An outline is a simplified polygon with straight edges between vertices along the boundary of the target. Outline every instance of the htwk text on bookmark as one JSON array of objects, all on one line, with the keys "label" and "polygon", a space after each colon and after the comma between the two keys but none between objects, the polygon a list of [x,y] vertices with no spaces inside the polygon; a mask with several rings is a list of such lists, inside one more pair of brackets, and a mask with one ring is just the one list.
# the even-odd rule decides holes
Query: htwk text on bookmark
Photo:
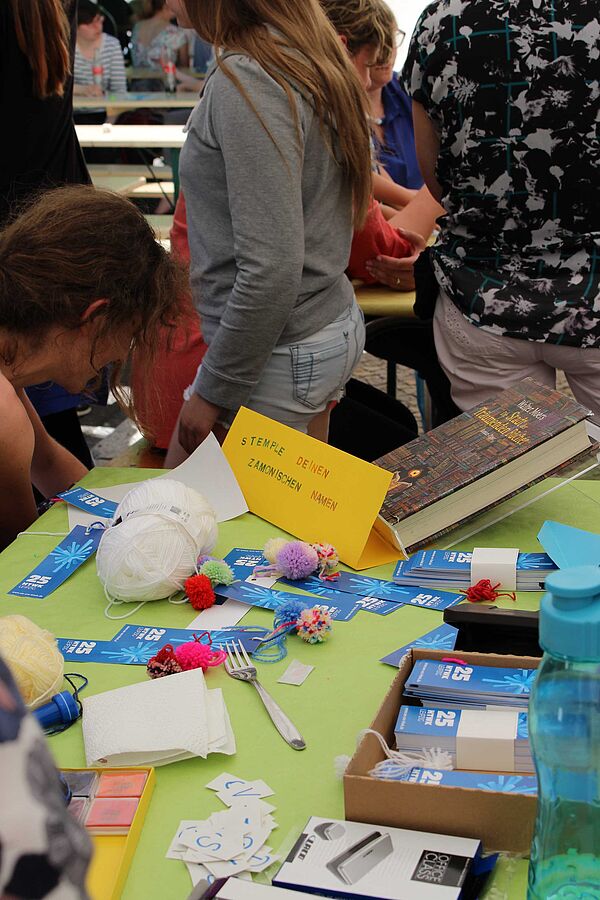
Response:
[{"label": "htwk text on bookmark", "polygon": [[115,501],[106,499],[86,489],[77,486],[59,494],[58,497],[67,503],[95,516],[108,519],[113,518],[118,505]]},{"label": "htwk text on bookmark", "polygon": [[100,525],[89,527],[77,525],[61,542],[36,568],[12,589],[8,593],[12,595],[36,599],[42,599],[46,597],[61,585],[75,571],[94,554],[104,531],[104,527]]}]

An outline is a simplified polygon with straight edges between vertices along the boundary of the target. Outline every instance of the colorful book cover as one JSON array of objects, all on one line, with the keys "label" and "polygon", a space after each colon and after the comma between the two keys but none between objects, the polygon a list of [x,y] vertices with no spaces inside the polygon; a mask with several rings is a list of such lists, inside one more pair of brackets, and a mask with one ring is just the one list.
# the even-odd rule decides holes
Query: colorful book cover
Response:
[{"label": "colorful book cover", "polygon": [[497,397],[466,412],[378,459],[375,464],[395,474],[379,514],[391,526],[479,479],[554,437],[588,416],[589,411],[565,395],[537,383],[532,379],[526,379],[503,392]]}]

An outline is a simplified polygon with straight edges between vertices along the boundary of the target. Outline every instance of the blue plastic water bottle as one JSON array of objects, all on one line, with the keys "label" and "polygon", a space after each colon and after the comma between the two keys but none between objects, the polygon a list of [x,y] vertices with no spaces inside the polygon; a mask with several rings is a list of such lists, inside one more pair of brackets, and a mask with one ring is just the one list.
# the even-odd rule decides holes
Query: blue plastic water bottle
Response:
[{"label": "blue plastic water bottle", "polygon": [[544,654],[532,691],[529,706],[529,734],[539,785],[538,807],[529,868],[527,900],[600,900],[600,567],[586,566],[554,572],[546,580],[546,591],[540,609],[540,643]]}]

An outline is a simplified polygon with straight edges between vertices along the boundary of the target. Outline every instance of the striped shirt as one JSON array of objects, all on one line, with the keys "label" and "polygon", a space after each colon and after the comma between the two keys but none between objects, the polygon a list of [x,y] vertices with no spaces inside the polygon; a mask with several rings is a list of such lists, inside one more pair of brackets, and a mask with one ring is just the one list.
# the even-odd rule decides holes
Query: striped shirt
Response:
[{"label": "striped shirt", "polygon": [[[103,70],[102,85],[104,91],[123,93],[127,91],[127,85],[124,61],[120,42],[115,38],[103,32],[100,53]],[[83,56],[76,46],[74,65],[74,83],[81,85],[90,85],[94,83],[93,72],[93,61]]]}]

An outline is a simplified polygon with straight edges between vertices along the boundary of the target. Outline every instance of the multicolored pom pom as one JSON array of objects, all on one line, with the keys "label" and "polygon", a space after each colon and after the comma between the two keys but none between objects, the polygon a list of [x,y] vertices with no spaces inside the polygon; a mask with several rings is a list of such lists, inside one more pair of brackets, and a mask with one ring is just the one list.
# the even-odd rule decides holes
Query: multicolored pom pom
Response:
[{"label": "multicolored pom pom", "polygon": [[197,610],[201,610],[209,608],[214,604],[216,599],[214,590],[209,577],[205,574],[199,574],[188,577],[184,583],[184,590],[193,608]]},{"label": "multicolored pom pom", "polygon": [[304,609],[299,616],[297,623],[297,634],[306,642],[312,644],[324,642],[330,635],[332,631],[332,619],[330,613],[316,606],[311,609]]},{"label": "multicolored pom pom", "polygon": [[[150,659],[147,665],[147,674],[153,679],[194,669],[201,668],[204,672],[210,667],[218,666],[225,660],[227,655],[224,650],[212,650],[210,635],[206,632],[199,636],[193,634],[193,640],[180,645],[175,648],[169,643],[159,650],[155,656]],[[202,641],[203,637],[208,637],[208,644]]]},{"label": "multicolored pom pom", "polygon": [[340,562],[339,556],[335,548],[330,543],[324,543],[319,542],[310,544],[318,555],[318,565],[319,577],[323,580],[334,580],[339,577],[339,572],[335,572]]},{"label": "multicolored pom pom", "polygon": [[175,655],[174,649],[171,644],[167,644],[157,652],[155,656],[150,659],[147,664],[147,673],[150,678],[154,679],[181,672],[182,668]]}]

